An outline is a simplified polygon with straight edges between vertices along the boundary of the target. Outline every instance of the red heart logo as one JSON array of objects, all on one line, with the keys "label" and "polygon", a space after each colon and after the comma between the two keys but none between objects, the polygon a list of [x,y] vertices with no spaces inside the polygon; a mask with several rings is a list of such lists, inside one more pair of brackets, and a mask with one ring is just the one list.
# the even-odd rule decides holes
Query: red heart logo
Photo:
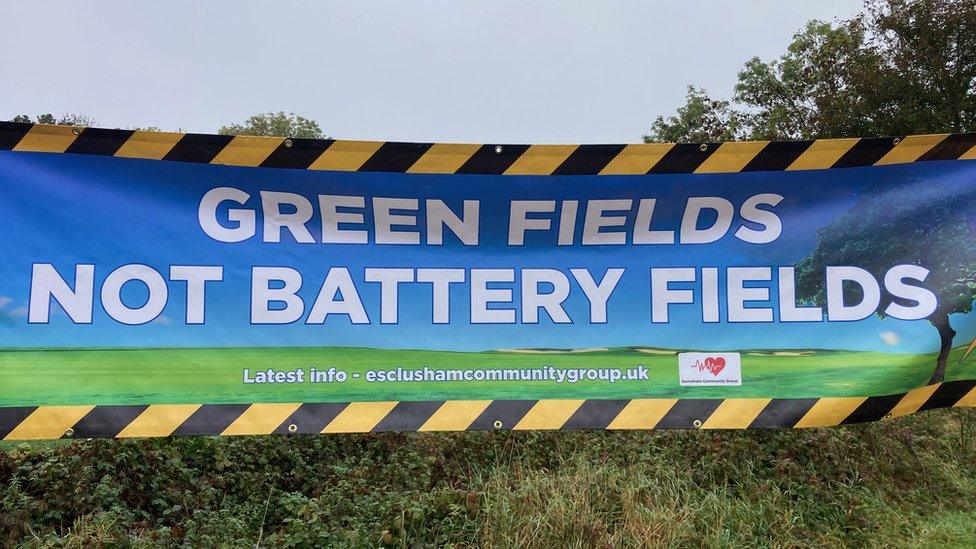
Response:
[{"label": "red heart logo", "polygon": [[708,357],[705,362],[706,367],[715,377],[725,368],[726,364],[724,357]]}]

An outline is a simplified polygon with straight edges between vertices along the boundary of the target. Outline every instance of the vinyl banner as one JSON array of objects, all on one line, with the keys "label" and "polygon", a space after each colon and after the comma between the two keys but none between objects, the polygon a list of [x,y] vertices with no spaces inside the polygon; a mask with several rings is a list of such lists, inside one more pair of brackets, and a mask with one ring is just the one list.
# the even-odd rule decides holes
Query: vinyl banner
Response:
[{"label": "vinyl banner", "polygon": [[609,146],[444,145],[208,136],[5,124],[0,136],[0,439],[487,429],[810,427],[875,420],[938,407],[976,405],[976,356],[971,358],[976,322],[976,153],[974,135],[799,142]]}]

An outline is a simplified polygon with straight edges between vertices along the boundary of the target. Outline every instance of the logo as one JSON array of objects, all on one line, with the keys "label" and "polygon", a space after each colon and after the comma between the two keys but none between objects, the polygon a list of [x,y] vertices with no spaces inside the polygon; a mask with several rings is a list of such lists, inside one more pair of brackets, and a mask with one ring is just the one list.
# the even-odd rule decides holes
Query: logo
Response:
[{"label": "logo", "polygon": [[691,352],[678,354],[679,380],[681,386],[694,386],[741,385],[741,359],[739,353],[708,353]]},{"label": "logo", "polygon": [[700,361],[696,361],[695,366],[701,371],[706,370],[716,376],[725,368],[726,364],[725,358],[720,356],[716,357],[708,356],[710,357],[705,358],[704,363]]}]

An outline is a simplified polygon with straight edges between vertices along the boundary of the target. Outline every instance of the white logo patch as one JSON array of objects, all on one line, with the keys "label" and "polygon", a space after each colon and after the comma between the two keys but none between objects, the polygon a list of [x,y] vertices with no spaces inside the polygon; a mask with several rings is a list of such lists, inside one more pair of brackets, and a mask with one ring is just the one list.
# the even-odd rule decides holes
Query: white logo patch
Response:
[{"label": "white logo patch", "polygon": [[694,386],[741,385],[741,359],[739,353],[711,353],[690,352],[678,354],[679,380],[681,386]]}]

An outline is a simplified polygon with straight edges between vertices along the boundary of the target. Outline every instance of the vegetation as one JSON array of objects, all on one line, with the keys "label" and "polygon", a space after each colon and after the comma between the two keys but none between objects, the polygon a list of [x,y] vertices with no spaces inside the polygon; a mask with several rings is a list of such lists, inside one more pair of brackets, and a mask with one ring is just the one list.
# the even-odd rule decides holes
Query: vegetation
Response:
[{"label": "vegetation", "polygon": [[649,141],[720,141],[732,139],[806,139],[836,137],[897,135],[976,131],[976,0],[866,0],[863,12],[852,19],[835,24],[813,20],[798,32],[782,57],[767,62],[754,57],[740,70],[731,100],[714,100],[702,89],[689,86],[686,104],[674,116],[658,116],[645,139]]},{"label": "vegetation", "polygon": [[50,113],[39,114],[35,119],[29,115],[24,114],[16,116],[10,120],[14,122],[25,123],[52,124],[89,127],[96,125],[95,119],[89,116],[77,114],[64,114],[57,116]]},{"label": "vegetation", "polygon": [[[944,380],[953,341],[957,333],[950,325],[950,315],[970,313],[976,296],[976,198],[972,192],[955,192],[941,185],[926,181],[889,178],[860,195],[852,208],[818,231],[818,245],[797,267],[798,276],[797,297],[824,305],[823,273],[827,265],[856,265],[883,279],[885,271],[906,258],[924,258],[924,265],[930,272],[924,284],[938,297],[938,308],[927,318],[940,335],[941,349],[934,363],[930,385]],[[877,313],[882,319],[893,298],[887,291],[882,291]],[[851,285],[845,289],[851,303],[860,303],[862,291],[858,285]]]},{"label": "vegetation", "polygon": [[352,435],[173,439],[9,445],[0,455],[0,545],[79,547],[112,544],[135,546],[389,546],[590,547],[675,545],[686,546],[971,546],[976,543],[976,445],[973,439],[976,416],[971,409],[928,413],[871,425],[794,431],[706,432],[570,432]]},{"label": "vegetation", "polygon": [[266,136],[276,136],[298,138],[312,138],[323,139],[325,135],[317,122],[299,115],[281,111],[276,113],[272,112],[254,115],[248,118],[244,123],[222,126],[217,132],[222,135],[243,135]]}]

